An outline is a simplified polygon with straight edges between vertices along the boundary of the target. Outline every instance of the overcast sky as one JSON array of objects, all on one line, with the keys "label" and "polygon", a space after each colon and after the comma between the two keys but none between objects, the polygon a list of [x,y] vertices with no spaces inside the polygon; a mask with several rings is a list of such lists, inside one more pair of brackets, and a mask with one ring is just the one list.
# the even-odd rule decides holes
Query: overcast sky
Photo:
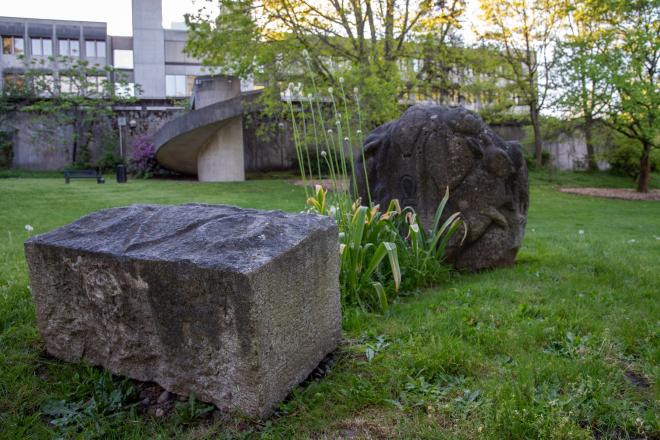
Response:
[{"label": "overcast sky", "polygon": [[[106,22],[108,26],[108,35],[123,35],[127,36],[132,34],[131,19],[131,0],[0,0],[0,16],[92,21]],[[182,22],[184,13],[196,11],[202,3],[207,3],[200,0],[163,0],[163,26],[169,28],[172,22]]]},{"label": "overcast sky", "polygon": [[[0,0],[0,16],[92,21],[106,22],[108,26],[108,34],[118,36],[122,35],[127,36],[132,34],[131,17],[131,0]],[[184,22],[183,14],[193,12],[201,6],[209,3],[203,0],[163,0],[163,26],[170,29],[172,22]],[[469,0],[464,26],[464,37],[469,43],[473,39],[470,30],[470,24],[475,22],[478,9],[477,0]]]}]

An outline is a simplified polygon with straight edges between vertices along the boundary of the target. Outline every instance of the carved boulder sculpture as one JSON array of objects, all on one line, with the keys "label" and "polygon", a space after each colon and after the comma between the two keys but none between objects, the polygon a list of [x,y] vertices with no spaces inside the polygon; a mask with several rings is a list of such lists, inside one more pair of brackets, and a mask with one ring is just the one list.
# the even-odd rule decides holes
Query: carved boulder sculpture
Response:
[{"label": "carved boulder sculpture", "polygon": [[103,210],[84,217],[71,224],[28,240],[25,245],[38,328],[49,353],[65,361],[84,361],[142,381],[155,381],[170,392],[195,396],[222,409],[238,410],[252,416],[265,416],[336,347],[342,335],[338,278],[338,232],[334,221],[326,217],[212,205],[191,204],[175,206],[139,205]]},{"label": "carved boulder sculpture", "polygon": [[372,201],[385,207],[391,199],[399,199],[402,205],[414,208],[424,226],[430,228],[437,208],[448,187],[450,192],[450,198],[443,215],[443,220],[459,210],[467,226],[467,236],[461,247],[459,233],[450,243],[446,259],[457,268],[474,271],[512,265],[524,236],[529,198],[527,169],[520,143],[503,141],[477,114],[460,107],[448,107],[436,105],[418,105],[410,108],[399,119],[380,126],[367,136],[364,147],[365,164],[360,153],[356,159],[357,193],[367,201],[366,183],[368,182]]}]

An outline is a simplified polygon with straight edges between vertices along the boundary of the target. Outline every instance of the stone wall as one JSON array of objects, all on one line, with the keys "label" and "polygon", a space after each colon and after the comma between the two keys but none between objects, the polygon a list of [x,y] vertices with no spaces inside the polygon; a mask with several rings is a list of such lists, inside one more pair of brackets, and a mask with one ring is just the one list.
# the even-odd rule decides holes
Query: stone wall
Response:
[{"label": "stone wall", "polygon": [[[71,164],[73,144],[71,126],[49,127],[43,116],[16,111],[8,115],[0,126],[0,130],[10,132],[13,153],[12,168],[18,169],[41,170],[61,170]],[[119,155],[120,151],[117,117],[125,117],[126,121],[135,121],[135,127],[126,126],[121,128],[123,157],[130,158],[133,143],[136,138],[143,135],[149,135],[156,131],[158,127],[181,110],[175,109],[152,109],[141,107],[120,109],[116,111],[116,116],[100,124],[89,147],[89,160],[93,163],[97,161],[103,156],[105,148],[114,148],[115,154]]]},{"label": "stone wall", "polygon": [[[60,170],[70,165],[72,152],[71,127],[61,127],[46,130],[42,117],[18,111],[8,115],[0,126],[0,130],[10,132],[13,152],[12,168],[35,170]],[[261,118],[257,112],[244,117],[244,158],[246,171],[265,171],[291,169],[295,164],[295,149],[288,123]],[[115,117],[108,121],[106,126],[114,131],[114,138],[109,141],[115,145],[115,152],[118,156],[120,152],[117,117],[125,118],[127,125],[121,128],[122,148],[122,156],[127,159],[131,157],[133,142],[140,137],[153,135],[165,122],[186,110],[176,107],[154,106],[143,105],[132,107],[122,107],[115,112]],[[90,158],[93,163],[102,157],[104,146],[108,141],[102,138],[107,134],[98,133],[90,146]]]},{"label": "stone wall", "polygon": [[[16,168],[32,170],[55,170],[63,168],[70,162],[71,152],[71,144],[66,140],[71,138],[71,127],[61,127],[47,128],[39,117],[30,114],[19,112],[12,112],[3,122],[1,129],[9,133],[13,151],[12,168]],[[45,130],[49,132],[47,136],[43,135]]]},{"label": "stone wall", "polygon": [[519,124],[490,124],[491,128],[503,139],[507,141],[511,141],[514,140],[522,143],[526,135],[526,133],[523,125]]},{"label": "stone wall", "polygon": [[[561,133],[555,139],[543,140],[543,149],[551,154],[552,161],[552,166],[559,170],[581,170],[586,169],[586,160],[587,152],[584,134],[581,130],[574,130],[574,131]],[[503,124],[501,125],[492,125],[493,130],[505,140],[515,140],[523,143],[527,134],[523,125],[519,124]],[[596,154],[598,155],[603,153],[613,147],[610,145],[601,145],[596,148]],[[602,170],[609,169],[609,163],[602,161],[598,161],[598,167]]]},{"label": "stone wall", "polygon": [[[44,125],[37,116],[16,111],[8,116],[0,126],[0,130],[12,132],[13,154],[12,168],[39,170],[61,170],[70,164],[72,147],[71,138],[71,127],[59,127],[52,133],[47,136],[42,135]],[[291,127],[288,121],[268,118],[254,110],[243,117],[244,161],[246,171],[265,171],[294,169],[296,163],[296,156]],[[116,112],[116,116],[106,125],[117,133],[117,117],[125,117],[127,125],[121,128],[122,140],[122,154],[126,159],[131,157],[133,141],[140,136],[154,134],[165,122],[186,110],[179,107],[143,104],[145,105],[121,107]],[[544,149],[550,152],[553,158],[553,165],[560,170],[580,169],[586,155],[586,146],[583,133],[577,132],[561,134],[556,140],[544,141]],[[518,124],[492,125],[493,130],[505,140],[524,141],[526,134],[524,127]],[[106,140],[100,132],[90,146],[91,162],[97,161],[102,155],[104,147],[109,142],[114,143],[116,154],[119,154],[119,138]],[[607,168],[607,163],[600,163],[601,168]]]},{"label": "stone wall", "polygon": [[[578,130],[571,133],[562,133],[554,140],[548,141],[544,141],[543,148],[551,154],[552,164],[556,169],[563,170],[582,170],[586,169],[587,163],[587,150],[585,138],[582,131]],[[597,157],[611,147],[607,145],[602,145],[596,148],[596,155]],[[610,166],[606,161],[597,161],[599,169],[604,170],[608,169]]]},{"label": "stone wall", "polygon": [[296,153],[290,124],[287,122],[266,118],[257,113],[250,113],[243,118],[244,132],[244,152],[245,166],[247,171],[289,170],[295,167]]}]

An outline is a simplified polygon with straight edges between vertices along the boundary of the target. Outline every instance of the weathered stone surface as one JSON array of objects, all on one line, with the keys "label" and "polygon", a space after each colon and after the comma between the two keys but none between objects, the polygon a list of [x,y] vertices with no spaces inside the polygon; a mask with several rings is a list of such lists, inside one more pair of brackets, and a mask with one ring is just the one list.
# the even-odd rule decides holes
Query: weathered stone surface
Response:
[{"label": "weathered stone surface", "polygon": [[468,227],[468,234],[463,246],[459,248],[457,239],[452,242],[446,258],[459,269],[479,270],[512,264],[523,239],[528,207],[528,176],[521,146],[514,142],[505,142],[476,114],[461,107],[447,107],[435,105],[418,105],[410,108],[399,119],[376,128],[365,140],[365,165],[360,154],[356,159],[357,191],[364,201],[367,197],[364,168],[368,179],[372,200],[384,207],[394,198],[399,199],[402,205],[414,207],[425,227],[430,228],[434,214],[448,186],[450,191],[450,199],[444,214],[444,218],[455,212],[460,211]]},{"label": "weathered stone surface", "polygon": [[186,395],[192,394],[223,409],[237,409],[253,416],[265,416],[339,344],[341,323],[338,278],[338,232],[335,223],[327,217],[209,205],[191,204],[176,206],[137,205],[96,212],[66,226],[28,240],[25,246],[38,327],[49,353],[67,361],[85,361],[142,381],[155,381],[170,392]]}]

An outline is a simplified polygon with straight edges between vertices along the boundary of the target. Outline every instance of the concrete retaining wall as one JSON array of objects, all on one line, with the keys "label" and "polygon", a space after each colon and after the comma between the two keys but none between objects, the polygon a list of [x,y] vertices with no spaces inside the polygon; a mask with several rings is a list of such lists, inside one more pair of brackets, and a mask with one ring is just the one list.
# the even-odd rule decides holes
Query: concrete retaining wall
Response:
[{"label": "concrete retaining wall", "polygon": [[[13,168],[36,170],[61,170],[70,164],[72,146],[71,141],[71,127],[58,127],[53,135],[45,136],[41,134],[42,123],[37,116],[15,111],[7,117],[0,127],[0,130],[13,131]],[[244,162],[246,171],[264,171],[292,169],[295,165],[296,156],[291,127],[288,121],[267,118],[257,112],[251,112],[243,117]],[[135,121],[134,127],[122,126],[123,156],[130,159],[134,140],[144,135],[152,135],[166,122],[184,110],[180,108],[144,105],[139,107],[121,109],[116,112],[117,116],[125,117],[127,122]],[[581,163],[586,155],[586,146],[583,135],[579,132],[560,135],[556,140],[544,142],[544,148],[552,154],[554,166],[562,170],[571,170]],[[519,125],[494,125],[493,129],[506,140],[523,141],[526,135],[524,127]],[[104,141],[101,132],[90,147],[91,160],[96,161],[102,156]],[[117,118],[107,122],[117,132]],[[117,155],[119,152],[119,143],[115,141]],[[600,163],[600,167],[607,168],[607,163]]]},{"label": "concrete retaining wall", "polygon": [[[0,130],[12,133],[13,155],[12,168],[35,170],[60,170],[70,165],[72,152],[71,127],[58,127],[53,133],[50,129],[48,135],[44,136],[43,125],[40,117],[21,112],[14,112],[7,116],[0,126]],[[289,124],[265,120],[258,125],[254,123],[252,118],[244,118],[244,159],[246,171],[264,171],[290,169],[294,166],[295,152]],[[133,142],[139,137],[152,135],[166,122],[185,109],[146,106],[131,109],[117,110],[116,116],[125,118],[128,123],[135,120],[135,127],[125,126],[121,128],[123,143],[123,157],[131,158]],[[93,162],[99,159],[103,153],[103,135],[99,132],[90,146],[90,155]],[[113,118],[108,124],[115,133],[115,152],[119,154],[117,118]]]}]

